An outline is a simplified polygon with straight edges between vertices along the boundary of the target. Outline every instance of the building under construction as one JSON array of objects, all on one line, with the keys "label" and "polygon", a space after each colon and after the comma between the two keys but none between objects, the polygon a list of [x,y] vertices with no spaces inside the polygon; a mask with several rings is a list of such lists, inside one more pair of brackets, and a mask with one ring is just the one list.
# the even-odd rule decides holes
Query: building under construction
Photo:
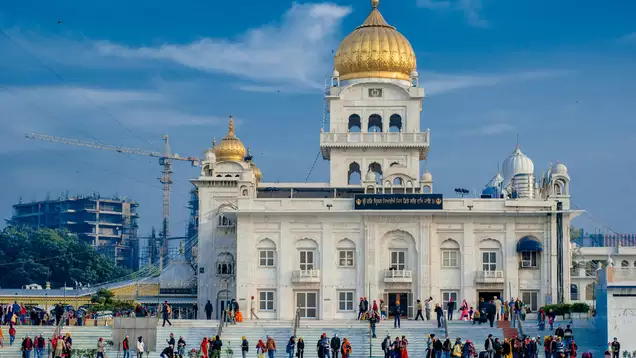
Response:
[{"label": "building under construction", "polygon": [[137,207],[138,203],[125,199],[114,197],[102,197],[98,194],[92,194],[88,196],[70,196],[66,195],[57,199],[26,203],[21,202],[13,206],[12,224],[20,226],[39,227],[58,229],[65,229],[78,235],[79,239],[94,246],[99,252],[116,261],[118,265],[136,270],[139,268],[139,250],[137,237],[138,221]]}]

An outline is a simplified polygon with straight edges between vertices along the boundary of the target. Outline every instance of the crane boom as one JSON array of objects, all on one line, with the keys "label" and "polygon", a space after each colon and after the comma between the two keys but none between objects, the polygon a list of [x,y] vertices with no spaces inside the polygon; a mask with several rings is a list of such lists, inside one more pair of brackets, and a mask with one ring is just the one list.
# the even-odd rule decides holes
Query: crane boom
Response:
[{"label": "crane boom", "polygon": [[130,148],[68,138],[59,137],[36,133],[25,134],[26,138],[34,140],[40,140],[89,148],[112,151],[123,153],[159,158],[159,164],[163,167],[161,177],[158,178],[163,187],[162,230],[161,234],[163,241],[160,260],[160,267],[168,263],[163,261],[163,255],[168,253],[168,246],[170,214],[170,202],[172,179],[172,162],[173,160],[190,162],[192,166],[198,166],[200,161],[197,157],[182,157],[175,153],[171,152],[167,133],[161,137],[165,144],[164,153],[135,148]]},{"label": "crane boom", "polygon": [[[148,156],[152,157],[183,161],[189,161],[194,166],[198,166],[199,162],[199,158],[193,157],[182,157],[177,154],[169,153],[169,147],[165,148],[168,149],[164,153],[135,148],[130,148],[87,141],[83,141],[75,139],[53,136],[37,133],[29,133],[24,136],[29,139],[37,140],[41,140],[63,144],[78,146],[97,149],[113,151],[143,156]],[[163,140],[167,140],[167,136]]]}]

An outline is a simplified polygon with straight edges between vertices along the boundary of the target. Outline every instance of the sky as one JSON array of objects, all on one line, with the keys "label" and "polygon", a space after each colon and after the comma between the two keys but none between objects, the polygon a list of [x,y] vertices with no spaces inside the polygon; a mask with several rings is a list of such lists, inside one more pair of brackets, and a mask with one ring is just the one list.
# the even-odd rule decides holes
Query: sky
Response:
[{"label": "sky", "polygon": [[[0,219],[10,218],[14,202],[55,198],[63,193],[115,195],[139,201],[141,236],[161,223],[160,167],[157,159],[25,139],[23,134],[32,132],[162,152],[162,135],[168,132],[172,149],[180,155],[197,156],[227,132],[227,116],[234,115],[237,135],[252,151],[266,181],[305,181],[318,154],[323,108],[322,86],[333,69],[333,52],[345,36],[363,22],[371,8],[369,0],[299,1],[139,0],[81,1],[5,0],[0,3],[0,195]],[[625,0],[604,1],[574,0],[381,0],[380,9],[386,20],[409,39],[417,55],[420,83],[426,92],[421,119],[422,127],[431,129],[431,145],[428,160],[421,164],[434,175],[435,191],[453,198],[453,189],[460,187],[479,192],[514,149],[518,139],[522,150],[534,161],[537,176],[542,174],[551,163],[562,162],[570,168],[572,205],[587,211],[573,223],[590,231],[634,233],[632,202],[636,201],[634,143],[636,139],[636,21],[636,2]],[[186,162],[175,163],[172,199],[172,235],[186,234],[189,181],[200,173]],[[328,162],[319,157],[308,181],[327,182]]]}]

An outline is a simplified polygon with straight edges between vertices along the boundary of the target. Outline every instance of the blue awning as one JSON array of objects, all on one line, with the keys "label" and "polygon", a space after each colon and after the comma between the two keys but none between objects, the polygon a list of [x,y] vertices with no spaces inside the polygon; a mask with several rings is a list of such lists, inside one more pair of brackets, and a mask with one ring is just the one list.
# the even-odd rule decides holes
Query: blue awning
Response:
[{"label": "blue awning", "polygon": [[537,238],[530,236],[524,236],[518,241],[517,246],[517,252],[527,251],[531,251],[540,252],[543,250],[542,244]]}]

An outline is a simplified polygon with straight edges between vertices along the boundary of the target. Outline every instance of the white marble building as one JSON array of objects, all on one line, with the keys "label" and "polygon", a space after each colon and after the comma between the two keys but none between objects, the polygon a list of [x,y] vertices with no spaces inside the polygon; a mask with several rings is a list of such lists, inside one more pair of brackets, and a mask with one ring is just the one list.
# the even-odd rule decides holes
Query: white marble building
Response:
[{"label": "white marble building", "polygon": [[[320,145],[324,159],[331,161],[329,183],[266,183],[248,151],[236,136],[232,122],[225,138],[206,151],[200,177],[192,181],[198,187],[200,204],[198,296],[200,308],[210,299],[218,312],[226,298],[236,298],[246,313],[252,304],[261,319],[291,319],[299,306],[302,317],[329,320],[355,317],[359,298],[365,296],[371,301],[383,299],[390,305],[400,302],[409,317],[414,317],[415,299],[432,296],[436,302],[466,299],[471,303],[494,296],[521,297],[534,308],[547,302],[569,301],[570,269],[569,222],[578,213],[570,209],[569,178],[566,167],[559,163],[535,180],[533,162],[518,147],[505,159],[501,174],[497,172],[480,198],[443,198],[435,192],[431,173],[421,170],[421,161],[426,159],[430,143],[430,132],[421,128],[426,119],[420,117],[425,91],[419,84],[415,55],[407,39],[385,21],[378,10],[378,0],[372,0],[372,10],[365,22],[344,39],[336,53],[330,90],[326,96],[330,111],[329,124],[320,132]],[[362,198],[393,201],[408,199],[408,203],[398,204],[384,210],[360,208]],[[425,207],[412,205],[431,202]]]}]

